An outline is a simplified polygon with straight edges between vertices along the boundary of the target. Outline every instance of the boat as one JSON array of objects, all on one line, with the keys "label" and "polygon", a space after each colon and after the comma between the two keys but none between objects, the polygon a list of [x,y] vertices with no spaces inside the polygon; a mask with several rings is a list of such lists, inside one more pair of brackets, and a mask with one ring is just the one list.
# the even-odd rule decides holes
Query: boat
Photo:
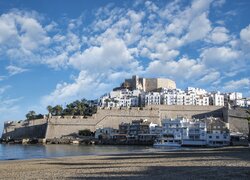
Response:
[{"label": "boat", "polygon": [[181,140],[170,139],[166,138],[160,138],[162,139],[157,139],[153,145],[155,147],[181,147]]}]

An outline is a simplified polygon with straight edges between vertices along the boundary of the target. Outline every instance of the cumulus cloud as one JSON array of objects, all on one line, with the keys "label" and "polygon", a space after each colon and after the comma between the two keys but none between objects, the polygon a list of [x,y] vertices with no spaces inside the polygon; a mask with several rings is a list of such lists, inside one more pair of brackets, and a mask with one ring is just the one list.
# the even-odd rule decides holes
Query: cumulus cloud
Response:
[{"label": "cumulus cloud", "polygon": [[250,25],[248,25],[248,26],[240,31],[240,36],[241,40],[242,40],[247,43],[250,43]]},{"label": "cumulus cloud", "polygon": [[212,31],[209,37],[208,38],[209,41],[215,44],[221,44],[226,42],[230,40],[230,38],[228,34],[230,32],[224,27],[215,27]]},{"label": "cumulus cloud", "polygon": [[77,99],[86,98],[96,98],[103,94],[103,92],[107,91],[110,87],[108,85],[104,83],[100,80],[99,81],[97,76],[100,76],[98,75],[90,75],[85,71],[80,71],[79,76],[75,78],[73,83],[65,83],[67,82],[57,84],[56,88],[53,92],[48,95],[43,97],[41,101],[41,102],[44,106],[51,105],[62,104],[70,102]]},{"label": "cumulus cloud", "polygon": [[85,70],[89,70],[93,72],[96,72],[105,71],[108,69],[115,69],[119,68],[130,69],[137,65],[137,63],[133,58],[130,53],[123,41],[118,39],[107,39],[102,42],[101,46],[94,46],[89,48],[85,50],[81,53],[77,53],[72,56],[69,61],[69,64],[76,68],[76,69]]},{"label": "cumulus cloud", "polygon": [[178,81],[183,80],[187,80],[187,79],[191,81],[195,80],[203,74],[205,73],[205,66],[202,66],[204,65],[198,63],[196,60],[192,59],[185,58],[181,58],[181,59],[177,61],[173,61],[165,62],[155,61],[151,62],[145,72],[147,74],[152,74],[161,76],[170,77]]},{"label": "cumulus cloud", "polygon": [[25,11],[13,10],[0,16],[0,22],[1,26],[0,33],[0,53],[2,56],[6,56],[11,60],[16,62],[20,64],[37,63],[41,63],[41,55],[49,45],[51,43],[51,39],[48,34],[46,30],[41,23],[38,14],[34,12],[29,13]]},{"label": "cumulus cloud", "polygon": [[21,49],[27,50],[28,51],[36,49],[40,46],[43,45],[47,45],[50,41],[50,37],[47,36],[45,31],[42,26],[35,17],[31,16],[33,15],[25,12],[17,11],[16,11],[8,13],[4,14],[3,13],[0,17],[1,28],[0,33],[0,41],[1,43],[6,45],[9,47],[18,47]]},{"label": "cumulus cloud", "polygon": [[188,32],[186,36],[184,37],[185,41],[190,42],[202,39],[204,39],[209,32],[210,32],[211,28],[210,22],[207,17],[207,15],[206,13],[202,13],[201,15],[194,18],[191,23],[188,29]]},{"label": "cumulus cloud", "polygon": [[206,66],[215,68],[216,69],[225,69],[229,68],[231,69],[235,67],[237,67],[241,64],[237,64],[238,61],[240,61],[241,52],[238,51],[230,48],[228,47],[214,47],[210,48],[204,49],[202,53],[201,52],[201,57],[203,62]]},{"label": "cumulus cloud", "polygon": [[[125,77],[129,77],[133,74],[138,74],[144,76],[162,76],[172,78],[178,82],[183,81],[185,86],[193,82],[201,84],[217,84],[223,80],[223,75],[233,79],[240,69],[247,64],[250,25],[241,30],[240,36],[231,33],[225,22],[214,22],[210,18],[211,9],[219,8],[226,2],[222,0],[195,0],[184,3],[178,0],[169,2],[160,3],[156,1],[143,1],[132,6],[115,7],[111,5],[99,8],[95,13],[93,22],[83,24],[83,15],[76,19],[66,20],[67,27],[61,30],[58,22],[43,23],[38,17],[28,13],[16,11],[2,14],[0,20],[1,27],[0,32],[0,54],[5,54],[12,60],[27,61],[31,63],[45,64],[51,68],[65,70],[71,68],[79,72],[78,77],[73,78],[73,82],[58,83],[54,90],[42,99],[49,104],[61,103],[79,97],[91,97],[91,92],[100,92],[99,89],[105,90],[114,86]],[[16,67],[26,67],[13,64]]]}]

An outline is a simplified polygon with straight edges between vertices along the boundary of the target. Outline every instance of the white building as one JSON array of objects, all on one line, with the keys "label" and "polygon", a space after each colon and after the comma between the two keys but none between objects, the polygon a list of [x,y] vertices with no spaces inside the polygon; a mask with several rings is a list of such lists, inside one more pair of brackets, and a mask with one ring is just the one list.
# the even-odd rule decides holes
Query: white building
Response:
[{"label": "white building", "polygon": [[242,99],[243,97],[242,93],[238,92],[233,92],[228,94],[230,102],[231,101],[233,101],[238,99]]},{"label": "white building", "polygon": [[175,140],[181,140],[182,138],[182,134],[181,119],[174,119],[176,120],[170,119],[165,119],[163,120],[162,121],[162,136],[164,137],[173,138]]},{"label": "white building", "polygon": [[143,93],[141,100],[142,98],[142,100],[144,103],[144,105],[160,105],[161,103],[161,96],[159,92],[149,92],[144,94]]},{"label": "white building", "polygon": [[250,107],[250,99],[244,98],[240,99],[237,99],[233,100],[233,105],[235,106],[246,107]]},{"label": "white building", "polygon": [[193,93],[197,95],[203,95],[207,94],[207,91],[203,89],[191,87],[189,87],[186,89],[186,93],[188,94],[192,94]]},{"label": "white building", "polygon": [[115,108],[122,107],[135,107],[139,106],[139,96],[141,92],[139,90],[135,90],[131,91],[127,89],[121,89],[123,90],[112,91],[108,94],[105,95],[101,97],[99,101],[99,105],[102,107],[109,107],[107,108],[113,107],[117,107]]},{"label": "white building", "polygon": [[212,92],[210,95],[210,105],[219,106],[224,106],[224,95],[220,94],[220,92]]},{"label": "white building", "polygon": [[199,120],[194,119],[190,120],[187,119],[187,120],[182,121],[182,130],[183,128],[182,135],[182,144],[188,146],[201,146],[206,145],[206,124],[203,122]]},{"label": "white building", "polygon": [[190,119],[178,118],[176,119],[166,119],[162,120],[162,132],[161,137],[170,139],[176,142],[181,142],[181,145],[186,146],[222,146],[229,145],[230,141],[230,136],[228,126],[229,125],[218,118],[193,119],[189,120]]},{"label": "white building", "polygon": [[209,96],[204,95],[200,95],[196,97],[195,101],[195,105],[206,106],[210,105],[209,104]]},{"label": "white building", "polygon": [[132,91],[128,89],[121,89],[112,91],[108,94],[101,97],[98,104],[102,107],[113,107],[117,108],[122,107],[138,107],[142,105],[189,105],[206,106],[210,105],[219,106],[223,106],[228,102],[232,105],[244,107],[250,107],[250,100],[248,99],[242,98],[242,93],[236,92],[226,94],[222,94],[219,92],[207,92],[206,90],[198,88],[188,87],[185,91],[178,89],[170,89],[164,88],[156,90],[161,92],[147,92],[137,89]]}]

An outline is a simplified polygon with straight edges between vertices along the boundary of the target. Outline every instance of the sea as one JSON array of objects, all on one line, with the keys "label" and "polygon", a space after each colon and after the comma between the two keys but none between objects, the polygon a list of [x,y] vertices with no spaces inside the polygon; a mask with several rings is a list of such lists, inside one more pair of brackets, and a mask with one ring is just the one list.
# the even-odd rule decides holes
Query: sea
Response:
[{"label": "sea", "polygon": [[120,145],[115,146],[109,145],[64,145],[60,144],[40,145],[32,145],[12,144],[0,144],[0,161],[7,160],[22,160],[27,159],[50,158],[58,157],[73,156],[77,156],[100,155],[112,155],[116,154],[139,153],[149,153],[163,151],[174,151],[181,150],[181,148],[155,148],[151,146],[124,146]]}]

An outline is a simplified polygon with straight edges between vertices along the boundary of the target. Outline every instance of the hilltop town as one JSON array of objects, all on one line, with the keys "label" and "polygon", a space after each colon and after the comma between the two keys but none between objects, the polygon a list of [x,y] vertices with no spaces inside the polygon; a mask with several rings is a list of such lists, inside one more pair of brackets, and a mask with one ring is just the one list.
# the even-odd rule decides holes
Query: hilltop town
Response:
[{"label": "hilltop town", "polygon": [[102,96],[99,101],[99,105],[102,107],[114,108],[125,107],[139,107],[151,105],[186,105],[209,106],[209,105],[216,106],[231,106],[246,107],[244,108],[250,107],[250,99],[243,97],[242,93],[238,92],[234,92],[222,93],[218,91],[216,92],[209,92],[204,89],[189,87],[185,90],[178,89],[175,82],[169,79],[161,78],[141,78],[133,75],[131,79],[127,79],[122,83],[120,87],[115,88],[109,93]]},{"label": "hilltop town", "polygon": [[35,139],[37,142],[50,143],[91,143],[114,144],[145,144],[159,146],[163,145],[176,146],[223,146],[240,144],[244,145],[248,145],[249,123],[248,125],[250,100],[242,97],[242,93],[238,92],[220,93],[222,92],[209,92],[203,89],[189,87],[185,90],[178,89],[175,82],[169,79],[161,78],[142,78],[134,76],[130,79],[125,79],[121,86],[114,88],[111,92],[100,97],[98,101],[93,101],[89,102],[85,100],[72,102],[64,108],[58,105],[54,107],[48,106],[48,115],[36,115],[29,113],[26,120],[17,122],[9,121],[4,124],[4,130],[2,136],[2,141],[6,143],[16,142],[23,143],[28,143]]}]

